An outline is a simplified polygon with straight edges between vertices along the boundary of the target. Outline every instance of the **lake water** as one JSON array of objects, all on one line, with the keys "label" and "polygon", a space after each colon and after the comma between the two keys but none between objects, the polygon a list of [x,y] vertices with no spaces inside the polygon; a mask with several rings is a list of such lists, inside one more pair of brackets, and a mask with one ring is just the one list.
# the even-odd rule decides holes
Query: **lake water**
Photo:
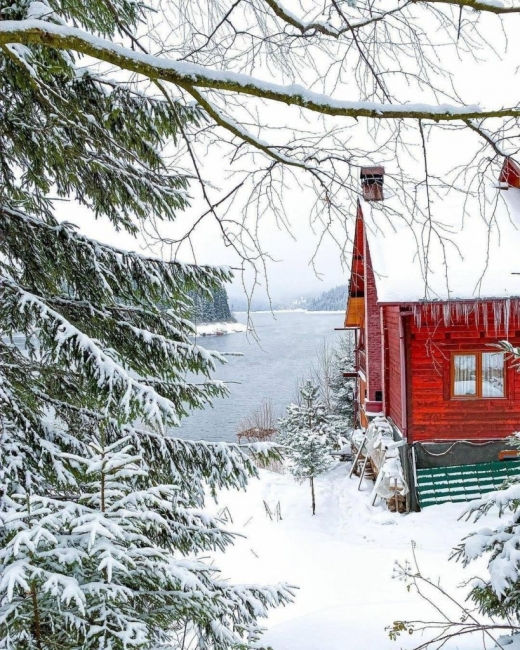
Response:
[{"label": "lake water", "polygon": [[[239,382],[230,384],[230,396],[214,401],[214,407],[195,412],[184,420],[181,427],[172,432],[175,436],[194,440],[225,441],[235,442],[240,421],[261,405],[263,399],[271,399],[277,414],[281,415],[288,404],[294,400],[298,380],[308,377],[312,365],[315,361],[317,348],[323,343],[324,338],[333,344],[338,342],[344,332],[334,331],[334,327],[342,327],[344,316],[340,313],[278,312],[274,315],[270,313],[253,313],[252,318],[259,341],[255,341],[250,334],[236,333],[218,337],[201,337],[198,341],[203,347],[221,352],[239,352],[244,356],[230,357],[227,364],[218,368],[214,377],[228,381]],[[246,314],[234,314],[239,322],[246,323]]]}]

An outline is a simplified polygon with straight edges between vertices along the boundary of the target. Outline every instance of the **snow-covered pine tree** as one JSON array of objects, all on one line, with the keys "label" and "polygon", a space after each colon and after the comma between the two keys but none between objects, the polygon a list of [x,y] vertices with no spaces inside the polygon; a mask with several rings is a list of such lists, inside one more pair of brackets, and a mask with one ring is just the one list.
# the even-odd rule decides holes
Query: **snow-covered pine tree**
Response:
[{"label": "snow-covered pine tree", "polygon": [[[267,607],[286,601],[291,595],[286,587],[233,586],[219,578],[215,569],[196,559],[198,553],[227,546],[233,538],[203,511],[206,484],[214,491],[223,486],[243,487],[256,469],[237,446],[184,442],[168,435],[182,416],[227,392],[224,384],[209,377],[221,357],[192,344],[190,291],[209,295],[231,276],[228,270],[167,262],[125,251],[83,237],[73,225],[57,221],[52,197],[72,197],[119,228],[135,234],[141,219],[171,219],[187,204],[187,179],[170,166],[160,152],[185,129],[202,119],[200,113],[160,94],[148,96],[137,86],[115,82],[71,53],[38,46],[9,45],[0,50],[0,416],[0,649],[5,650],[99,650],[180,648],[179,634],[199,649],[243,648],[256,643]],[[145,5],[135,0],[52,1],[4,0],[0,4],[0,20],[38,19],[79,25],[106,38],[135,29]],[[186,381],[187,373],[203,375],[201,381]]]},{"label": "snow-covered pine tree", "polygon": [[[520,559],[518,555],[520,544],[520,479],[508,481],[502,490],[489,493],[479,500],[471,502],[464,514],[476,521],[491,511],[498,512],[500,517],[507,517],[503,524],[495,528],[484,527],[464,539],[455,550],[454,556],[466,565],[482,556],[487,557],[489,576],[485,579],[474,580],[469,597],[478,607],[480,612],[492,617],[499,617],[514,623],[517,629],[520,625]],[[520,448],[520,434],[516,434],[508,440],[512,446]],[[519,356],[515,350],[515,356]]]},{"label": "snow-covered pine tree", "polygon": [[352,337],[348,335],[340,338],[338,343],[335,347],[325,338],[317,349],[316,361],[313,365],[313,380],[319,388],[319,393],[339,437],[347,437],[352,430],[354,423],[355,381],[344,377],[344,372],[354,369],[354,349]]},{"label": "snow-covered pine tree", "polygon": [[312,515],[315,515],[316,507],[314,479],[331,467],[333,460],[331,452],[336,441],[335,431],[330,421],[325,405],[319,398],[319,387],[307,380],[300,389],[300,403],[287,406],[287,415],[279,420],[279,435],[276,439],[286,447],[285,453],[289,461],[289,468],[294,477],[301,482],[309,478],[311,492]]},{"label": "snow-covered pine tree", "polygon": [[331,374],[332,412],[332,419],[338,433],[345,436],[355,425],[354,418],[355,392],[355,379],[344,378],[344,372],[354,370],[355,364],[352,336],[349,334],[340,338],[339,342],[334,350],[333,357],[333,370]]},{"label": "snow-covered pine tree", "polygon": [[210,299],[207,295],[194,292],[190,296],[194,304],[192,312],[194,321],[198,324],[221,322],[235,322],[230,310],[228,302],[227,291],[223,285],[213,290]]}]

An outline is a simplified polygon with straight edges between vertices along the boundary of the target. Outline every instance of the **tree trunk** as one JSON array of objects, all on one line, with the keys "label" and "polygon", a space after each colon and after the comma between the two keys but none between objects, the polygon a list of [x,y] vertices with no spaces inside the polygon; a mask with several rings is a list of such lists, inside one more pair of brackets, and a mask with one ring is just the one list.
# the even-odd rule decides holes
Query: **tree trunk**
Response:
[{"label": "tree trunk", "polygon": [[312,513],[313,517],[315,515],[316,507],[315,498],[314,481],[314,477],[311,477],[310,480],[312,499]]},{"label": "tree trunk", "polygon": [[41,637],[41,633],[40,618],[38,606],[37,596],[35,583],[34,580],[31,584],[31,594],[33,607],[34,627],[35,635],[36,639],[36,643],[38,650],[42,650]]}]

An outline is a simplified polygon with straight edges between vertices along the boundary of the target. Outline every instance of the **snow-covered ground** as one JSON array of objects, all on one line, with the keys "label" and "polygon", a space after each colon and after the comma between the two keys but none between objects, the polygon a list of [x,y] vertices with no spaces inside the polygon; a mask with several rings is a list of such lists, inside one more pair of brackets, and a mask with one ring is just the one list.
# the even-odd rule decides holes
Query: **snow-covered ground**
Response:
[{"label": "snow-covered ground", "polygon": [[[358,478],[348,479],[350,464],[340,463],[317,480],[317,515],[311,516],[309,485],[298,485],[291,476],[262,471],[260,480],[252,481],[246,493],[222,492],[218,504],[211,506],[216,512],[227,506],[234,522],[228,527],[246,536],[237,540],[234,547],[215,558],[223,576],[237,582],[273,583],[286,581],[299,587],[295,603],[285,608],[273,611],[267,622],[265,641],[276,650],[396,650],[416,648],[426,638],[407,634],[396,641],[391,641],[385,628],[397,620],[438,620],[438,614],[414,593],[408,592],[404,583],[391,578],[395,560],[412,560],[411,544],[415,541],[417,558],[423,574],[441,580],[442,586],[463,601],[466,590],[458,585],[478,574],[485,575],[484,564],[475,563],[466,569],[448,558],[453,547],[472,530],[496,523],[494,516],[477,524],[457,520],[464,504],[448,504],[430,507],[419,513],[395,516],[382,506],[372,507],[369,500],[373,483],[363,482],[362,491],[357,492]],[[455,648],[477,650],[493,647],[480,638],[444,645],[446,650]],[[282,521],[270,520],[266,512],[264,500],[273,512],[280,502]]]},{"label": "snow-covered ground", "polygon": [[247,331],[247,326],[244,324],[236,322],[235,323],[223,322],[218,322],[200,325],[196,325],[197,335],[202,336],[220,335]]}]

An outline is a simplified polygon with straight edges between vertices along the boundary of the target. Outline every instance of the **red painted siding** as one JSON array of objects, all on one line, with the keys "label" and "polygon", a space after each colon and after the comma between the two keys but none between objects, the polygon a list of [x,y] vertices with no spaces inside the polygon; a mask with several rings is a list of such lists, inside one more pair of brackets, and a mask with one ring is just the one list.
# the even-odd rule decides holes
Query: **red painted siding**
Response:
[{"label": "red painted siding", "polygon": [[377,303],[377,294],[374,273],[372,269],[369,249],[365,242],[365,249],[364,253],[365,265],[365,322],[366,340],[365,344],[367,357],[367,378],[368,384],[367,389],[369,401],[376,401],[376,391],[382,391],[382,358],[380,309]]},{"label": "red painted siding", "polygon": [[[472,317],[468,323],[458,322],[447,326],[424,317],[420,328],[415,323],[413,317],[409,317],[410,338],[408,351],[410,375],[408,432],[413,441],[441,439],[472,439],[476,440],[504,438],[520,429],[520,373],[508,364],[506,371],[506,397],[502,399],[452,399],[450,393],[451,384],[450,367],[451,354],[456,351],[490,350],[489,345],[508,337],[504,330],[495,333],[492,313],[490,313],[487,333],[483,324],[477,325]],[[520,331],[509,331],[509,340],[516,345],[520,345]]]},{"label": "red painted siding", "polygon": [[513,187],[520,188],[520,167],[515,161],[510,158],[507,158],[504,163],[499,180],[501,182],[509,183],[508,184]]},{"label": "red painted siding", "polygon": [[402,388],[401,383],[402,376],[401,359],[401,346],[399,325],[400,315],[400,308],[396,306],[386,306],[384,310],[385,346],[385,384],[384,388],[385,400],[385,412],[402,431],[404,427],[402,397],[401,392]]}]

